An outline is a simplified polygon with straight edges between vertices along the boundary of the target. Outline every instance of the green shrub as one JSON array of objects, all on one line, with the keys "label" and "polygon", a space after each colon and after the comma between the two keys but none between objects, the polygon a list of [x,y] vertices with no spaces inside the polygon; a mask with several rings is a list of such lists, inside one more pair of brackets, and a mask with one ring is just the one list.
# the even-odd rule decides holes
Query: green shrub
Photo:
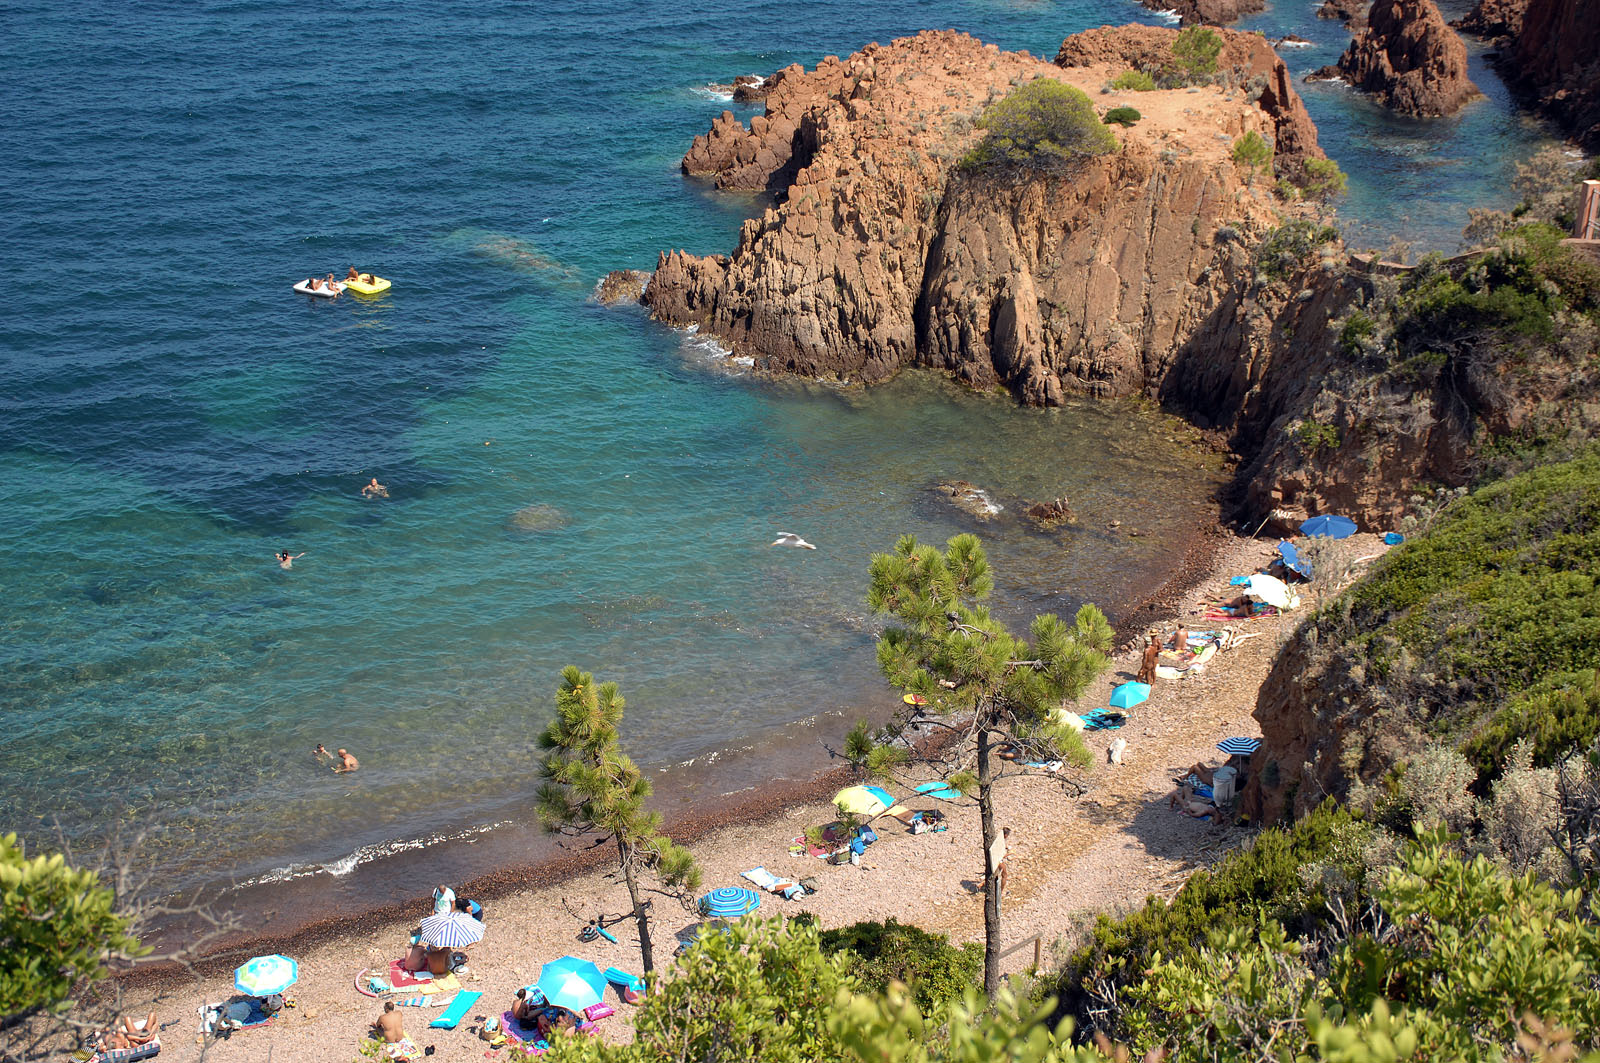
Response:
[{"label": "green shrub", "polygon": [[1341,328],[1339,343],[1340,350],[1348,357],[1359,357],[1367,353],[1367,345],[1377,331],[1377,321],[1363,310],[1354,310]]},{"label": "green shrub", "polygon": [[1251,849],[1232,852],[1211,871],[1197,871],[1169,902],[1151,898],[1140,911],[1116,920],[1103,914],[1097,920],[1088,943],[1066,961],[1054,989],[1063,1012],[1076,1015],[1079,1026],[1097,1026],[1115,1038],[1123,1035],[1119,1015],[1102,1013],[1136,987],[1156,955],[1169,959],[1193,956],[1211,932],[1254,926],[1259,917],[1271,917],[1296,933],[1308,933],[1327,919],[1324,886],[1302,877],[1302,868],[1332,862],[1342,878],[1358,883],[1365,877],[1359,854],[1362,841],[1371,831],[1330,801],[1288,829],[1262,830]]},{"label": "green shrub", "polygon": [[1020,167],[1049,170],[1060,170],[1085,157],[1116,151],[1117,141],[1099,120],[1088,97],[1079,89],[1053,79],[1041,78],[1021,85],[985,110],[976,124],[988,134],[962,161],[963,168],[973,169]]},{"label": "green shrub", "polygon": [[1263,242],[1257,250],[1258,269],[1268,277],[1283,279],[1298,271],[1310,255],[1321,247],[1338,239],[1338,231],[1332,227],[1301,219],[1294,219],[1275,229]]},{"label": "green shrub", "polygon": [[106,962],[115,955],[140,955],[143,950],[129,934],[127,920],[116,912],[114,891],[101,885],[95,872],[72,868],[60,853],[28,858],[15,833],[0,835],[0,1020],[9,1020],[43,1012],[58,1012],[71,1008],[74,988],[104,977]]},{"label": "green shrub", "polygon": [[825,951],[848,953],[851,970],[860,980],[864,992],[886,992],[892,980],[904,983],[910,988],[915,1003],[924,1014],[935,1014],[982,983],[983,949],[976,942],[954,947],[945,935],[928,933],[914,926],[903,925],[891,918],[885,923],[866,921],[820,933],[820,944]]},{"label": "green shrub", "polygon": [[1257,131],[1249,130],[1235,140],[1232,150],[1232,157],[1236,164],[1246,167],[1252,180],[1257,172],[1270,167],[1273,154],[1271,145]]},{"label": "green shrub", "polygon": [[1309,420],[1302,423],[1294,432],[1294,437],[1302,452],[1309,455],[1325,448],[1330,449],[1337,449],[1342,441],[1341,434],[1337,426]]},{"label": "green shrub", "polygon": [[1133,125],[1141,119],[1142,115],[1137,109],[1127,106],[1122,106],[1108,110],[1103,120],[1106,125],[1119,124],[1125,127]]},{"label": "green shrub", "polygon": [[1333,159],[1309,159],[1304,163],[1299,186],[1304,196],[1315,201],[1324,202],[1347,191],[1349,178]]},{"label": "green shrub", "polygon": [[1173,45],[1172,52],[1179,72],[1187,84],[1205,80],[1217,71],[1217,59],[1223,46],[1223,39],[1211,29],[1201,26],[1189,26],[1181,31]]},{"label": "green shrub", "polygon": [[1156,83],[1152,76],[1144,71],[1129,69],[1118,75],[1111,83],[1111,87],[1116,90],[1151,91],[1156,89]]}]

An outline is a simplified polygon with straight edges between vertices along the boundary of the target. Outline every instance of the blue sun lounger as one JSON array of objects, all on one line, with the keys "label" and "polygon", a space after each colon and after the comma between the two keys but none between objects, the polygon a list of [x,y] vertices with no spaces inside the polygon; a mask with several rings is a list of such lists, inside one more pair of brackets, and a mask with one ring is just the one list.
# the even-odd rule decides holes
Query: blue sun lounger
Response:
[{"label": "blue sun lounger", "polygon": [[432,1020],[429,1024],[431,1028],[454,1029],[481,997],[481,992],[460,991],[455,997],[446,1011]]}]

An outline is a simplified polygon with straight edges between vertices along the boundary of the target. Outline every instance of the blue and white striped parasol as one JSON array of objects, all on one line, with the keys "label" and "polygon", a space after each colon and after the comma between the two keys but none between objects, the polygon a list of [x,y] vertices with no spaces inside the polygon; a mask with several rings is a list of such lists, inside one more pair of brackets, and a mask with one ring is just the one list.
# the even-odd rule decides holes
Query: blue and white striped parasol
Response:
[{"label": "blue and white striped parasol", "polygon": [[1246,737],[1230,737],[1219,742],[1216,748],[1231,756],[1247,756],[1254,753],[1260,746],[1260,740]]},{"label": "blue and white striped parasol", "polygon": [[466,913],[459,911],[451,911],[430,916],[422,920],[419,929],[421,940],[430,947],[444,949],[462,948],[477,943],[484,935],[484,925]]},{"label": "blue and white striped parasol", "polygon": [[740,918],[760,907],[761,898],[754,890],[736,887],[722,887],[713,890],[700,899],[700,909],[703,914],[712,918]]}]

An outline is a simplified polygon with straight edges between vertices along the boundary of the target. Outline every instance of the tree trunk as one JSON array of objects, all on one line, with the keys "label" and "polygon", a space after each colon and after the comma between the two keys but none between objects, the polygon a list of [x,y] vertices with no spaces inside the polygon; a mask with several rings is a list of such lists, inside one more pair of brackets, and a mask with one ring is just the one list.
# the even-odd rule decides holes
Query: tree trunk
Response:
[{"label": "tree trunk", "polygon": [[653,948],[651,940],[647,906],[641,900],[631,860],[631,855],[620,835],[616,835],[620,862],[637,923],[643,968],[646,976],[653,972]]},{"label": "tree trunk", "polygon": [[1001,930],[1000,915],[1000,886],[996,869],[990,867],[989,852],[998,831],[994,822],[990,750],[990,734],[987,726],[980,726],[978,732],[977,756],[978,778],[978,799],[983,847],[985,944],[984,955],[984,993],[991,1001],[998,993]]}]

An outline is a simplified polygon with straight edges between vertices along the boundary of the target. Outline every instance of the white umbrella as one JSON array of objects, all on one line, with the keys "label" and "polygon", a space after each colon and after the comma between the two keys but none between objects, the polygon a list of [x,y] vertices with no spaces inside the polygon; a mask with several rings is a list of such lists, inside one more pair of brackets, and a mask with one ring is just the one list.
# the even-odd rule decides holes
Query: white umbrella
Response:
[{"label": "white umbrella", "polygon": [[1293,597],[1287,586],[1277,578],[1262,574],[1254,574],[1249,577],[1245,590],[1248,595],[1256,598],[1269,605],[1282,609],[1291,608]]}]

